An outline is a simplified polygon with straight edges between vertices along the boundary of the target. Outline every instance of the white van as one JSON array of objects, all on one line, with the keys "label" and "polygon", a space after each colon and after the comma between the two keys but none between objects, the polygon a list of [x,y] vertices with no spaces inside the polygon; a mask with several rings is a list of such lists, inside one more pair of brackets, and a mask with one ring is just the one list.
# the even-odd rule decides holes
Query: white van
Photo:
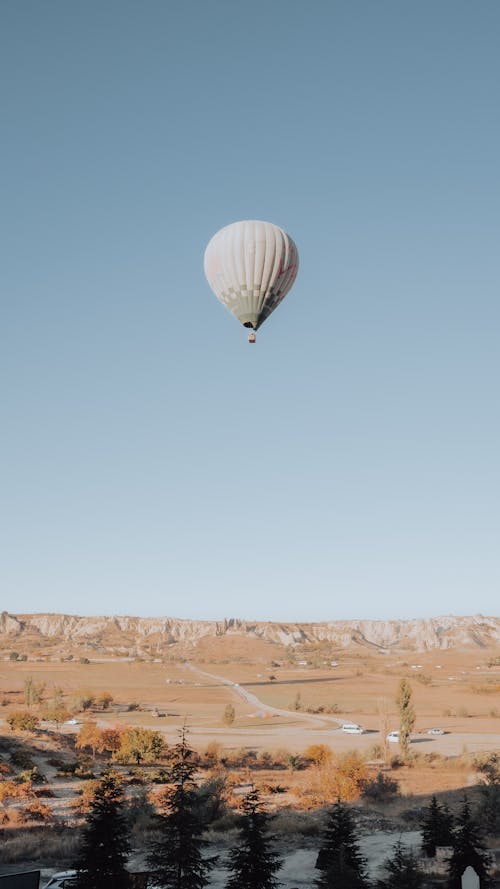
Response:
[{"label": "white van", "polygon": [[400,737],[400,731],[398,730],[394,730],[389,732],[387,736],[386,740],[391,743],[399,743]]},{"label": "white van", "polygon": [[357,734],[361,734],[365,731],[359,724],[351,723],[344,723],[341,728],[342,731],[346,733]]}]

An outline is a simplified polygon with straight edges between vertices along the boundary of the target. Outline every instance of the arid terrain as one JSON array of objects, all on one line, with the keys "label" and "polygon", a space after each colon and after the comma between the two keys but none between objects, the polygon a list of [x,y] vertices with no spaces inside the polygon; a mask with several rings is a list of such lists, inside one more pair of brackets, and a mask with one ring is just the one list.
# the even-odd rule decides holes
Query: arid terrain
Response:
[{"label": "arid terrain", "polygon": [[[53,817],[70,826],[74,825],[78,786],[50,762],[75,759],[79,735],[85,722],[94,722],[99,730],[137,726],[160,732],[169,745],[176,742],[180,727],[186,727],[203,769],[208,766],[207,750],[232,773],[235,799],[252,781],[262,787],[269,809],[280,814],[282,849],[298,828],[302,842],[293,841],[286,856],[285,886],[309,884],[317,845],[316,815],[329,801],[311,790],[315,780],[311,748],[328,749],[339,763],[351,753],[362,761],[366,776],[389,772],[398,783],[397,797],[376,802],[352,795],[374,863],[380,864],[385,849],[402,830],[409,842],[418,843],[414,815],[436,793],[453,806],[466,788],[473,798],[479,784],[476,758],[500,750],[500,620],[492,618],[445,618],[427,622],[374,622],[334,625],[259,625],[228,621],[223,624],[167,620],[84,618],[56,615],[4,615],[0,618],[0,755],[7,771],[13,743],[26,750],[52,789],[47,801]],[[398,760],[398,745],[386,744],[387,731],[400,727],[396,696],[402,677],[410,682],[416,716],[409,761]],[[34,731],[12,731],[7,719],[26,709],[40,720]],[[21,827],[11,816],[18,803],[12,805],[3,821],[3,833],[10,841]],[[93,774],[105,765],[104,758],[86,752],[86,762]],[[46,875],[72,860],[60,855],[58,860],[41,862]],[[65,714],[58,725],[51,713],[51,703],[56,697]],[[345,722],[361,724],[363,734],[348,734],[341,729]],[[0,861],[0,873],[13,868],[16,857]],[[432,727],[442,729],[443,735],[427,734]],[[22,824],[24,838],[30,824]],[[212,831],[215,844],[223,843]]]}]

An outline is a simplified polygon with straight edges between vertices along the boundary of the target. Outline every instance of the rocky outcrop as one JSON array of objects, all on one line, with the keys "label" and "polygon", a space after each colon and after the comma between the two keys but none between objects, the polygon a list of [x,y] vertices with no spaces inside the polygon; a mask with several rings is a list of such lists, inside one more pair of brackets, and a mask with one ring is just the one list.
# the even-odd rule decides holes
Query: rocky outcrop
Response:
[{"label": "rocky outcrop", "polygon": [[233,618],[217,621],[186,620],[169,617],[145,618],[129,616],[82,616],[58,614],[27,614],[13,615],[3,612],[0,616],[0,640],[9,641],[35,638],[42,644],[60,639],[74,645],[83,644],[98,646],[100,650],[136,647],[152,642],[158,651],[173,645],[195,646],[200,639],[206,636],[220,637],[234,635],[263,639],[284,646],[329,642],[338,647],[348,648],[353,645],[385,651],[397,649],[419,651],[433,649],[468,648],[487,648],[500,645],[500,618],[477,615],[472,617],[445,616],[427,619],[403,620],[361,620],[302,623],[252,622]]}]

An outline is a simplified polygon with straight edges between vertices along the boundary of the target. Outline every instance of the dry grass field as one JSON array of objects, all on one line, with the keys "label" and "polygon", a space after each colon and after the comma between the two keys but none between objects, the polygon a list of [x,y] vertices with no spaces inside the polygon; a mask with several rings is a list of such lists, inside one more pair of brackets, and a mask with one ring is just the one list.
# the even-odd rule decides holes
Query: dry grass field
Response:
[{"label": "dry grass field", "polygon": [[[175,660],[130,660],[88,656],[89,663],[80,663],[77,649],[72,660],[61,662],[54,652],[29,655],[27,661],[11,661],[6,654],[0,665],[0,720],[24,705],[24,687],[28,676],[45,685],[44,697],[48,700],[56,687],[62,690],[67,708],[75,711],[75,701],[82,692],[112,694],[114,703],[108,712],[98,713],[99,723],[152,726],[172,738],[182,724],[188,725],[195,746],[201,749],[213,739],[229,748],[249,746],[259,749],[286,748],[299,753],[312,743],[326,743],[339,751],[358,747],[365,752],[381,741],[380,732],[384,725],[379,712],[385,711],[388,728],[398,728],[398,717],[395,699],[401,677],[407,677],[411,684],[416,714],[414,750],[420,753],[435,752],[457,756],[466,750],[495,749],[500,742],[500,666],[487,666],[498,653],[479,650],[379,654],[355,647],[328,653],[312,650],[292,654],[275,644],[246,637],[204,637],[195,648],[189,649]],[[344,735],[337,730],[344,720],[363,724],[365,735]],[[227,727],[223,718],[226,704],[234,705],[235,722]],[[425,732],[436,725],[447,733],[431,739]]]},{"label": "dry grass field", "polygon": [[[113,658],[66,646],[62,656],[55,650],[25,652],[27,660],[13,660],[6,651],[0,661],[0,758],[7,764],[12,748],[24,749],[45,776],[50,791],[47,803],[57,821],[73,827],[78,823],[75,807],[81,782],[62,776],[52,764],[55,758],[75,759],[74,743],[84,721],[92,720],[101,728],[141,726],[162,732],[169,744],[177,740],[180,727],[188,728],[190,743],[203,759],[210,748],[230,771],[235,801],[253,783],[260,787],[268,808],[278,814],[275,826],[285,846],[296,833],[301,839],[292,848],[314,860],[308,846],[317,837],[321,802],[321,777],[304,758],[300,768],[291,767],[292,760],[317,744],[332,750],[335,763],[352,752],[361,760],[369,778],[382,769],[398,782],[398,797],[383,801],[355,800],[366,838],[380,836],[381,854],[384,848],[384,831],[405,831],[416,831],[414,817],[434,794],[456,808],[465,788],[473,801],[477,796],[478,774],[473,762],[475,754],[500,750],[500,666],[493,665],[499,652],[480,650],[381,654],[357,648],[325,652],[320,647],[293,653],[269,642],[228,636],[204,639],[175,658]],[[72,860],[75,831],[65,832],[65,848],[46,836],[41,826],[28,831],[16,822],[11,804],[8,823],[4,823],[4,849],[7,863],[41,860],[60,868]],[[35,733],[12,732],[6,721],[12,713],[26,708],[26,687],[31,679],[42,691],[42,702],[31,705],[31,712],[42,716],[44,708],[57,693],[78,723],[58,726],[44,721]],[[402,762],[397,745],[387,745],[384,757],[383,711],[386,728],[398,728],[396,693],[402,676],[410,680],[417,719],[408,762]],[[93,705],[83,712],[78,702],[85,696],[97,699],[106,692],[114,699],[107,710]],[[346,734],[340,729],[343,721],[362,723],[365,730],[361,735]],[[228,703],[234,707],[234,720],[229,726],[223,716]],[[118,766],[134,787],[134,767]],[[88,759],[90,769],[98,772],[106,763]],[[429,736],[427,730],[438,725],[446,734]],[[140,771],[145,782],[158,765]],[[275,767],[264,766],[269,753]],[[203,765],[201,781],[211,773]],[[246,765],[236,764],[246,756],[251,757]],[[223,842],[216,831],[211,841]]]}]

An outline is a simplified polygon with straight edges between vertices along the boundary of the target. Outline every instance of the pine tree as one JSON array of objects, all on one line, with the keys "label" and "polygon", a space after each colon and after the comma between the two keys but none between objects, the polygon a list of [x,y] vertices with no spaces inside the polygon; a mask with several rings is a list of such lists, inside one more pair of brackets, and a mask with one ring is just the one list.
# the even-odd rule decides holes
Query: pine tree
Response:
[{"label": "pine tree", "polygon": [[481,889],[486,889],[491,885],[488,873],[488,858],[479,829],[472,816],[467,798],[465,798],[462,808],[456,819],[456,825],[452,841],[453,852],[449,862],[448,875],[448,889],[461,889],[461,878],[467,866],[472,866],[480,879]]},{"label": "pine tree", "polygon": [[398,706],[400,718],[400,736],[399,741],[401,750],[404,755],[408,755],[410,736],[415,724],[415,713],[412,701],[412,691],[409,682],[403,678],[400,683],[396,702]]},{"label": "pine tree", "polygon": [[448,846],[452,845],[452,817],[447,807],[439,804],[435,796],[433,796],[430,805],[426,811],[421,825],[422,835],[422,849],[425,855],[429,857],[436,857],[436,846]]},{"label": "pine tree", "polygon": [[481,801],[479,806],[478,815],[486,833],[497,837],[500,833],[500,754],[492,753],[476,759],[475,764],[482,777],[481,792]]},{"label": "pine tree", "polygon": [[111,886],[115,889],[129,889],[129,877],[126,865],[128,854],[130,850],[129,837],[126,819],[123,809],[123,795],[119,777],[111,771],[106,771],[96,788],[83,832],[83,841],[79,857],[76,864],[77,875],[75,885],[77,889],[107,889]]},{"label": "pine tree", "polygon": [[171,785],[163,794],[162,803],[162,810],[155,818],[157,833],[156,838],[152,840],[147,858],[148,866],[151,872],[151,882],[166,889],[201,889],[208,884],[208,874],[216,859],[202,857],[202,850],[205,845],[202,835],[203,826],[195,810],[196,799],[195,794],[197,785],[194,780],[196,768],[193,758],[194,752],[187,744],[186,733],[183,728],[180,733],[180,741],[172,748],[170,769]]},{"label": "pine tree", "polygon": [[229,854],[229,870],[231,875],[226,885],[226,889],[275,889],[280,885],[275,875],[280,869],[282,862],[271,850],[267,827],[269,817],[262,809],[257,789],[246,794],[242,804],[243,812],[243,820],[240,832],[240,841],[237,847],[233,848]]},{"label": "pine tree", "polygon": [[385,864],[386,876],[384,879],[378,881],[377,885],[378,889],[421,889],[423,882],[423,874],[419,869],[414,853],[410,850],[405,849],[400,841],[394,847],[392,858],[388,859]]},{"label": "pine tree", "polygon": [[321,871],[321,875],[315,882],[318,889],[341,889],[345,886],[354,889],[363,889],[367,884],[364,859],[360,854],[355,835],[355,829],[352,817],[348,808],[339,801],[333,807],[328,814],[327,824],[323,836],[323,842],[317,857],[316,868]]}]

